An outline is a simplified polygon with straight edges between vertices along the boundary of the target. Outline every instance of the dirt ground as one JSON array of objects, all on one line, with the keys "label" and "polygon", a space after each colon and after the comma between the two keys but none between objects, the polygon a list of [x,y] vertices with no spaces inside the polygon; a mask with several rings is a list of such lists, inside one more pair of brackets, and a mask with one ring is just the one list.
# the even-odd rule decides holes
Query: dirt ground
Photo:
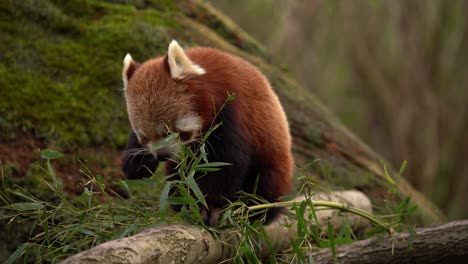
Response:
[{"label": "dirt ground", "polygon": [[[120,150],[103,147],[88,147],[76,152],[63,152],[64,157],[57,160],[52,161],[53,167],[56,174],[64,182],[65,190],[71,194],[77,194],[81,193],[83,189],[83,185],[87,180],[86,174],[100,174],[109,186],[113,186],[113,183],[125,177],[120,169]],[[43,141],[30,134],[22,132],[18,132],[13,139],[0,138],[0,161],[3,168],[8,168],[5,177],[14,177],[18,180],[24,180],[34,163],[39,163],[43,161],[40,156],[40,151],[45,149],[52,148]]]}]

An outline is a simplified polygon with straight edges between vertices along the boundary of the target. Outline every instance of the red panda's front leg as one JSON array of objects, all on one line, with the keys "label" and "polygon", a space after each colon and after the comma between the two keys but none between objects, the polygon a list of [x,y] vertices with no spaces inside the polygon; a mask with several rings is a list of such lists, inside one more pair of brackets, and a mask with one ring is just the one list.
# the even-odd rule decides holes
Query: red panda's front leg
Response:
[{"label": "red panda's front leg", "polygon": [[211,207],[209,209],[203,206],[201,207],[201,211],[200,213],[204,223],[209,226],[216,226],[218,222],[218,220],[220,208]]},{"label": "red panda's front leg", "polygon": [[128,180],[129,179],[139,179],[146,178],[150,177],[157,168],[159,162],[152,154],[148,153],[143,146],[139,143],[135,133],[131,130],[125,150],[122,155],[122,169]]}]

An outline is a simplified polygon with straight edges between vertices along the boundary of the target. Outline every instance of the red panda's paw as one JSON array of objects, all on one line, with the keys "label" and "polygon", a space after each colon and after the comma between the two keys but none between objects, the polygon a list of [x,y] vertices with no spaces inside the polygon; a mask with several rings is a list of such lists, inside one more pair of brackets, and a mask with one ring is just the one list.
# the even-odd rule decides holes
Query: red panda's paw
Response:
[{"label": "red panda's paw", "polygon": [[200,213],[201,216],[204,223],[209,226],[216,226],[218,221],[219,213],[220,209],[218,208],[213,208],[207,209],[206,207],[202,207]]},{"label": "red panda's paw", "polygon": [[208,210],[206,207],[202,206],[200,210],[200,214],[202,219],[205,224],[207,224],[209,219],[209,215]]},{"label": "red panda's paw", "polygon": [[219,213],[220,209],[218,208],[211,208],[210,211],[209,223],[207,223],[211,226],[216,226],[218,221]]}]

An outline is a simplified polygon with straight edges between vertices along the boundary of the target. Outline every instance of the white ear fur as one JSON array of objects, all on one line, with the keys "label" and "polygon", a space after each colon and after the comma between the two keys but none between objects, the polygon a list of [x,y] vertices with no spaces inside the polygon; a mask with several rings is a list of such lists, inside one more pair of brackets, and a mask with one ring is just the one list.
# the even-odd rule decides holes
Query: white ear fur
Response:
[{"label": "white ear fur", "polygon": [[127,53],[123,61],[124,67],[123,66],[122,77],[124,85],[124,90],[126,90],[128,86],[128,70],[133,62],[133,60],[130,54],[128,53]]},{"label": "white ear fur", "polygon": [[191,74],[196,75],[201,75],[207,72],[198,65],[193,63],[188,57],[185,53],[180,45],[173,39],[169,46],[168,51],[168,61],[172,79],[179,79]]}]

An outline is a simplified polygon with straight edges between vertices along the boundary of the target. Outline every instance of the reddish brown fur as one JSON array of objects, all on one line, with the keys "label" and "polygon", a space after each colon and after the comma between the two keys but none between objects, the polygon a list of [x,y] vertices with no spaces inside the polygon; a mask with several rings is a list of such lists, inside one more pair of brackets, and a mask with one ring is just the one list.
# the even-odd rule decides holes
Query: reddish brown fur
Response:
[{"label": "reddish brown fur", "polygon": [[199,76],[200,81],[194,82],[187,82],[191,91],[196,95],[198,113],[203,117],[205,128],[211,124],[213,115],[216,111],[213,107],[212,101],[214,96],[217,109],[223,104],[226,98],[226,92],[234,93],[236,98],[233,102],[240,117],[242,130],[246,139],[252,143],[266,161],[270,161],[271,166],[276,166],[278,175],[271,178],[273,186],[276,186],[275,192],[278,197],[288,194],[292,187],[293,162],[291,151],[291,140],[286,116],[277,96],[273,91],[268,81],[258,70],[245,60],[211,48],[195,48],[186,50],[186,53],[192,61],[206,70],[206,74]]},{"label": "reddish brown fur", "polygon": [[[186,113],[193,112],[195,108],[193,100],[193,95],[187,92],[187,86],[180,82],[170,78],[169,69],[164,57],[160,57],[147,62],[136,70],[129,80],[129,87],[126,92],[127,106],[129,117],[133,127],[143,127],[145,131],[150,131],[142,144],[143,145],[149,142],[156,142],[163,136],[156,132],[153,123],[166,124],[170,130],[174,130],[171,126],[179,115]],[[158,116],[164,118],[163,120],[157,120]]]},{"label": "reddish brown fur", "polygon": [[[165,123],[169,128],[174,129],[173,125],[176,119],[182,115],[192,112],[197,113],[202,122],[202,134],[212,125],[215,115],[226,100],[228,94],[235,94],[235,100],[231,102],[236,118],[236,126],[239,130],[243,140],[255,151],[258,164],[263,182],[268,190],[266,199],[272,202],[289,193],[292,187],[293,161],[291,151],[291,139],[285,114],[276,95],[273,91],[265,77],[253,66],[242,59],[211,48],[195,48],[184,51],[190,59],[207,72],[197,76],[187,76],[179,80],[175,80],[170,77],[170,71],[167,61],[167,56],[153,59],[140,66],[133,63],[130,68],[132,71],[127,73],[129,80],[126,96],[129,116],[133,128],[140,128],[145,131],[146,137],[140,139],[141,145],[159,140],[163,136],[156,131],[155,124]],[[226,142],[226,144],[244,144],[244,142]],[[258,175],[246,175],[251,178]],[[212,209],[217,212],[217,208]]]}]

